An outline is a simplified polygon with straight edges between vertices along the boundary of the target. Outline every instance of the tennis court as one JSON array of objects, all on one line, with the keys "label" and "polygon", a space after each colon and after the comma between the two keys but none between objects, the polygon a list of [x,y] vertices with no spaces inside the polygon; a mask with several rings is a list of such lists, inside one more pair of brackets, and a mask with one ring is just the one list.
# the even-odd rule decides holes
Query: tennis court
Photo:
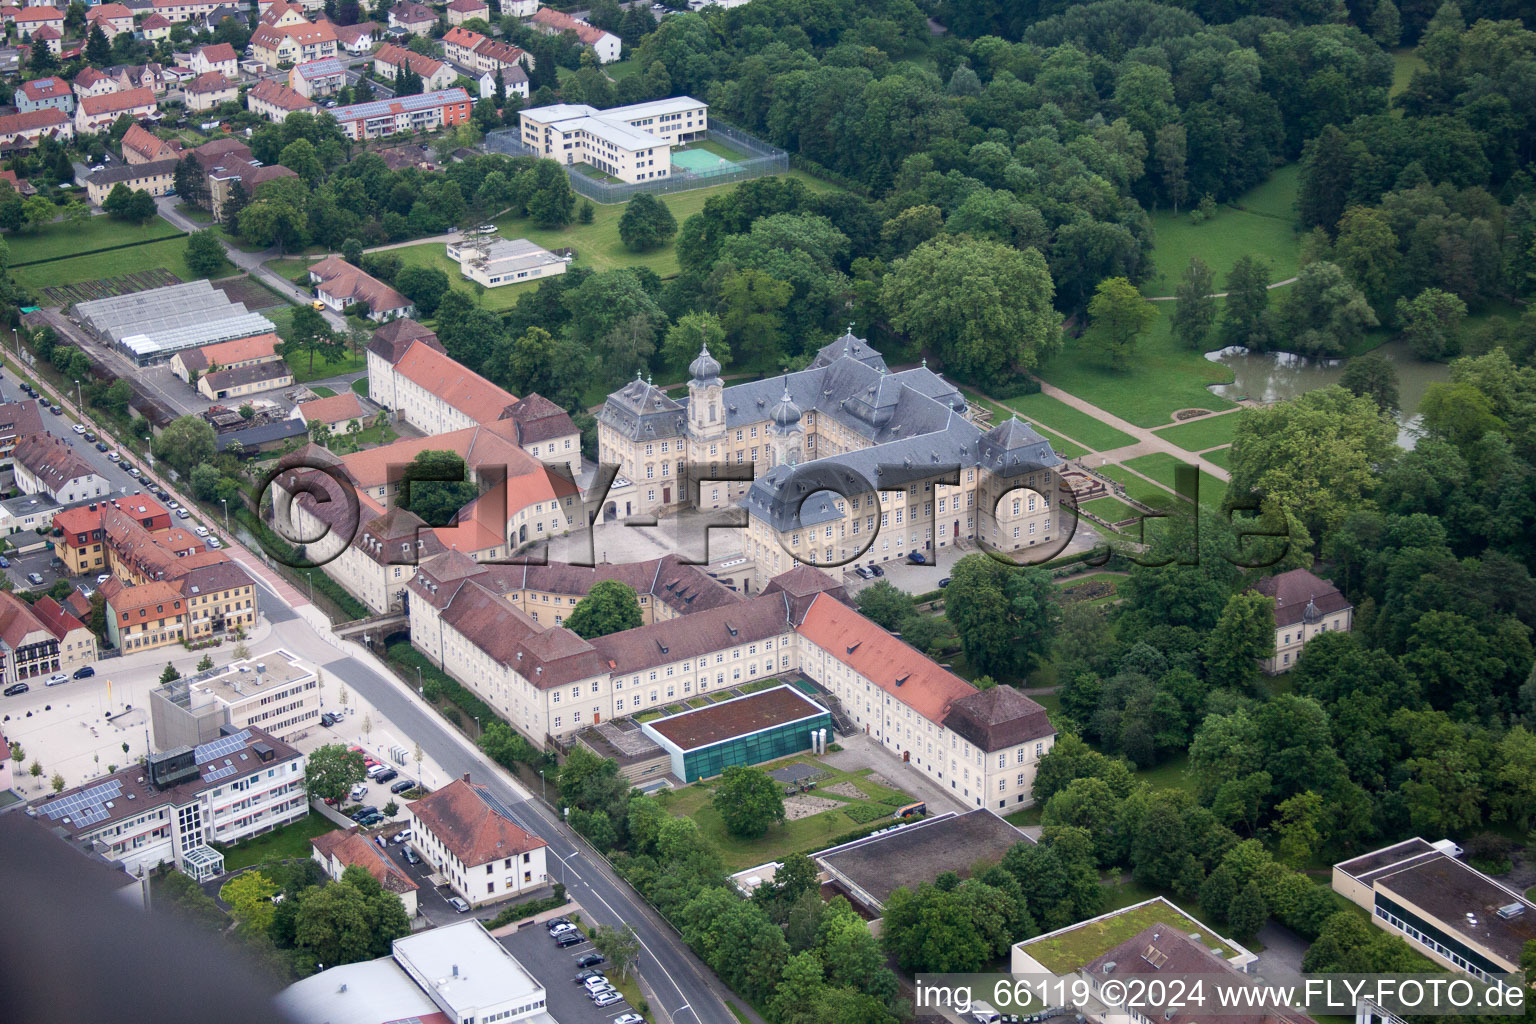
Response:
[{"label": "tennis court", "polygon": [[732,161],[702,149],[683,150],[671,153],[671,164],[694,174],[705,175],[727,171],[735,168],[736,164]]}]

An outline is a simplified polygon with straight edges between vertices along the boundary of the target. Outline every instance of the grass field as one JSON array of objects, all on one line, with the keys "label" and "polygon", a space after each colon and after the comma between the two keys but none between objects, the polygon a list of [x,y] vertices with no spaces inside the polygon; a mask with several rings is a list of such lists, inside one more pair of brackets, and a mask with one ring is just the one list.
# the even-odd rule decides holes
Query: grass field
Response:
[{"label": "grass field", "polygon": [[[671,815],[692,818],[703,833],[715,846],[728,870],[735,871],[781,858],[792,852],[809,852],[825,845],[827,841],[858,828],[859,824],[849,811],[870,821],[878,819],[871,815],[888,816],[910,798],[904,792],[867,780],[870,769],[842,773],[808,757],[799,757],[761,766],[770,770],[797,761],[810,763],[829,774],[818,781],[811,795],[836,800],[842,805],[813,815],[770,827],[766,835],[758,839],[739,839],[728,834],[722,819],[711,803],[714,788],[704,783],[659,794],[664,806]],[[827,786],[851,782],[867,799],[853,799],[825,791]]]},{"label": "grass field", "polygon": [[616,177],[588,163],[582,162],[574,165],[575,169],[584,175],[599,181],[611,184],[621,183],[622,179]]},{"label": "grass field", "polygon": [[1187,451],[1195,452],[1230,444],[1236,424],[1237,413],[1211,417],[1202,417],[1183,424],[1158,431],[1158,436]]},{"label": "grass field", "polygon": [[1194,223],[1185,209],[1176,216],[1169,210],[1150,215],[1154,235],[1153,274],[1142,286],[1142,293],[1151,297],[1172,295],[1192,256],[1199,256],[1216,274],[1216,291],[1226,291],[1226,277],[1237,260],[1246,255],[1261,255],[1270,261],[1273,281],[1294,276],[1299,266],[1301,236],[1295,228],[1294,202],[1299,176],[1299,164],[1290,164],[1276,171],[1267,181],[1237,198],[1232,204],[1220,206],[1216,215],[1201,224]]},{"label": "grass field", "polygon": [[330,387],[318,386],[311,389],[316,396],[322,398],[334,397],[336,393]]},{"label": "grass field", "polygon": [[1106,451],[1135,443],[1134,438],[1100,422],[1093,417],[1070,406],[1060,400],[1044,394],[1035,394],[1007,400],[1003,403],[1033,423],[1038,422],[1053,431],[1062,433],[1094,451]]},{"label": "grass field", "polygon": [[10,264],[13,268],[20,264],[44,260],[54,260],[69,257],[73,254],[116,246],[135,245],[180,235],[180,230],[158,217],[143,225],[134,225],[103,216],[93,216],[82,224],[72,225],[56,222],[35,231],[5,233],[5,239],[10,249]]},{"label": "grass field", "polygon": [[351,385],[351,390],[355,393],[361,396],[366,397],[368,393],[368,381],[366,377],[362,377],[353,381]]},{"label": "grass field", "polygon": [[246,842],[225,848],[225,870],[230,871],[272,860],[308,858],[313,854],[309,839],[335,830],[336,826],[322,815],[313,812],[307,817]]},{"label": "grass field", "polygon": [[[349,347],[338,361],[330,361],[315,352],[312,369],[309,351],[296,353],[285,360],[294,374],[295,383],[306,383],[341,374],[360,371],[366,367],[366,357],[360,352],[355,357]],[[287,340],[292,324],[293,313],[299,307],[289,305],[263,313],[274,323],[277,335]],[[361,393],[366,394],[366,379],[364,379],[365,390]]]},{"label": "grass field", "polygon": [[1140,512],[1116,498],[1111,496],[1105,496],[1088,501],[1082,504],[1082,509],[1112,523],[1140,517]]},{"label": "grass field", "polygon": [[1204,453],[1201,457],[1205,460],[1230,471],[1231,467],[1230,463],[1231,447],[1225,447],[1216,450]]},{"label": "grass field", "polygon": [[[51,261],[30,266],[13,268],[12,276],[23,287],[36,290],[48,286],[70,284],[122,275],[127,269],[139,271],[155,268],[166,269],[184,281],[194,281],[201,278],[185,265],[186,237],[179,236],[136,246],[129,250],[117,250]],[[226,265],[226,272],[234,274],[235,268]]]},{"label": "grass field", "polygon": [[[1037,372],[1042,379],[1137,426],[1156,427],[1171,423],[1173,412],[1186,408],[1201,408],[1216,411],[1232,408],[1234,404],[1211,393],[1204,385],[1230,383],[1234,375],[1229,368],[1205,359],[1203,354],[1178,345],[1170,327],[1167,309],[1137,346],[1126,370],[1109,368],[1094,355],[1083,351],[1069,338],[1064,350]],[[1071,432],[1065,423],[1056,428]],[[1087,444],[1095,443],[1085,438],[1077,438]]]},{"label": "grass field", "polygon": [[1163,508],[1169,506],[1175,499],[1171,491],[1138,476],[1123,466],[1114,464],[1100,467],[1096,467],[1096,471],[1118,482],[1124,486],[1126,494],[1131,498],[1153,507]]},{"label": "grass field", "polygon": [[[1031,421],[1031,425],[1052,444],[1054,450],[1069,458],[1075,458],[1087,453],[1089,449],[1068,440],[1045,428],[1039,422]],[[981,405],[992,412],[994,425],[1002,422],[1014,415],[1015,411],[980,395],[971,388],[962,386],[961,390],[968,402]]]},{"label": "grass field", "polygon": [[[1407,88],[1415,71],[1428,68],[1422,58],[1413,49],[1404,49],[1393,52],[1393,77],[1389,95],[1395,96]],[[1397,116],[1401,116],[1401,111],[1393,111]]]},{"label": "grass field", "polygon": [[[1175,467],[1181,464],[1179,460],[1166,453],[1155,453],[1129,460],[1125,465],[1173,490],[1175,485]],[[1228,484],[1202,471],[1199,475],[1199,502],[1210,507],[1219,507],[1225,496]]]}]

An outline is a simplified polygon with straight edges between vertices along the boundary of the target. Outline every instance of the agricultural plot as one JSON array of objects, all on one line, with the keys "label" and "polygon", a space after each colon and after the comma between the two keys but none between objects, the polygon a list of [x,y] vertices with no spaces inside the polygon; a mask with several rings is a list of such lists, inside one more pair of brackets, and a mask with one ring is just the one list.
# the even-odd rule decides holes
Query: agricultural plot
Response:
[{"label": "agricultural plot", "polygon": [[41,290],[49,302],[66,308],[76,303],[117,296],[182,283],[177,276],[168,270],[158,268],[116,277],[84,281],[72,284],[46,287]]}]

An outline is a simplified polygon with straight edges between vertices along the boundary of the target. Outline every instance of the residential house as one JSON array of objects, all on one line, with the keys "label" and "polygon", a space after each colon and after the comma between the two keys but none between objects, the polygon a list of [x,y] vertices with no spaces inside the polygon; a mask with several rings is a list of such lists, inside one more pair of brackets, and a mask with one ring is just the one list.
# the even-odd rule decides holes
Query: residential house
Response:
[{"label": "residential house", "polygon": [[134,191],[147,191],[153,196],[163,196],[174,189],[174,172],[181,161],[176,156],[145,163],[124,163],[98,169],[83,179],[92,205],[100,207],[119,183]]},{"label": "residential house", "polygon": [[328,21],[316,24],[288,25],[274,28],[264,25],[258,27],[251,37],[251,45],[254,57],[271,69],[337,56],[337,39],[334,27]]},{"label": "residential house", "polygon": [[452,0],[446,6],[445,11],[448,24],[452,26],[459,26],[472,19],[489,20],[489,6],[482,0]]},{"label": "residential house", "polygon": [[46,108],[28,113],[20,113],[9,115],[0,115],[0,150],[7,151],[20,148],[31,148],[42,137],[55,137],[62,141],[72,140],[75,136],[75,126],[70,116],[55,108]]},{"label": "residential house", "polygon": [[480,33],[461,27],[456,27],[449,30],[442,39],[445,57],[471,72],[489,72],[493,74],[499,67],[506,73],[513,69],[533,68],[533,57],[521,48],[492,40]]},{"label": "residential house", "polygon": [[180,140],[163,140],[136,122],[125,133],[121,142],[122,155],[129,164],[143,164],[168,159],[180,159],[183,147]]},{"label": "residential house", "polygon": [[293,386],[293,374],[281,360],[207,372],[198,379],[197,390],[207,399],[218,401],[243,398],[268,391]]},{"label": "residential house", "polygon": [[290,113],[299,112],[316,113],[319,109],[318,104],[297,91],[275,80],[263,79],[246,92],[246,101],[248,109],[271,121],[282,122]]},{"label": "residential house", "polygon": [[111,127],[120,116],[127,115],[136,120],[147,117],[155,112],[157,105],[155,95],[150,89],[134,88],[99,96],[83,97],[75,114],[74,127],[79,134],[86,134],[103,131]]},{"label": "residential house", "polygon": [[334,95],[346,85],[346,68],[340,59],[332,57],[298,64],[289,72],[288,84],[292,90],[309,99]]},{"label": "residential house", "polygon": [[223,872],[223,856],[207,844],[235,844],[307,816],[309,803],[305,786],[305,754],[259,729],[248,729],[190,749],[180,748],[150,755],[146,764],[132,764],[111,774],[39,799],[27,810],[77,848],[99,854],[135,875],[169,863],[201,882],[216,877]]},{"label": "residential house", "polygon": [[[63,669],[64,661],[60,638],[25,601],[8,591],[0,591],[0,680],[6,685],[55,673]],[[94,663],[94,646],[87,663]]]},{"label": "residential house", "polygon": [[351,26],[337,26],[335,30],[338,38],[338,46],[349,54],[358,55],[368,53],[372,48],[384,35],[384,25],[370,21]]},{"label": "residential house", "polygon": [[411,315],[414,309],[410,300],[388,285],[335,256],[331,256],[309,267],[309,280],[316,285],[316,295],[325,305],[338,312],[353,304],[367,304],[369,318],[378,321]]},{"label": "residential house", "polygon": [[120,90],[147,89],[157,96],[163,95],[168,87],[168,78],[166,69],[158,63],[151,62],[143,65],[131,65],[114,67],[107,70],[117,80]]},{"label": "residential house", "polygon": [[372,417],[359,396],[349,390],[336,395],[298,403],[290,415],[308,425],[319,423],[325,424],[335,435],[343,435],[353,431],[363,429]]},{"label": "residential house", "polygon": [[[530,96],[528,75],[520,65],[504,70],[501,74],[501,84],[507,96],[518,96],[525,100]],[[499,99],[496,73],[489,71],[481,73],[478,82],[479,97],[483,99]]]},{"label": "residential house", "polygon": [[173,23],[178,23],[199,19],[205,22],[221,5],[215,0],[153,0],[153,9]]},{"label": "residential house", "polygon": [[119,91],[122,87],[115,77],[110,76],[95,68],[89,66],[82,69],[75,77],[71,87],[78,97],[104,95],[108,93]]},{"label": "residential house", "polygon": [[224,208],[236,181],[241,183],[248,197],[254,197],[262,184],[275,179],[297,177],[296,173],[280,164],[260,165],[253,161],[249,149],[242,144],[237,144],[238,148],[229,151],[222,156],[203,162],[202,166],[206,167],[210,207],[216,221],[222,223],[224,218]]},{"label": "residential house", "polygon": [[0,170],[0,179],[9,184],[13,191],[25,198],[37,194],[37,189],[26,179],[19,178],[14,170]]},{"label": "residential house", "polygon": [[346,135],[358,141],[405,133],[422,133],[469,122],[473,101],[462,87],[444,90],[335,108],[330,111]]},{"label": "residential house", "polygon": [[503,803],[484,786],[470,782],[467,776],[405,806],[411,833],[410,846],[440,873],[453,891],[473,907],[548,886],[546,842],[513,822]]},{"label": "residential house", "polygon": [[43,421],[38,400],[28,400],[0,404],[0,463],[9,463],[20,440],[26,436],[45,433],[47,429]]},{"label": "residential house", "polygon": [[78,618],[52,598],[44,595],[32,605],[32,613],[54,637],[58,644],[59,670],[71,675],[78,669],[96,664],[98,656],[96,636]]},{"label": "residential house", "polygon": [[340,881],[347,867],[357,866],[371,874],[384,890],[399,896],[408,918],[414,918],[418,912],[418,885],[391,859],[390,855],[355,829],[334,830],[310,839],[314,858],[332,880]]},{"label": "residential house", "polygon": [[1277,674],[1289,671],[1301,656],[1303,645],[1317,635],[1331,631],[1350,632],[1353,620],[1353,606],[1333,584],[1304,569],[1296,569],[1260,580],[1254,590],[1274,600],[1275,648],[1271,656],[1260,663],[1266,674]]},{"label": "residential house", "polygon": [[501,0],[500,9],[503,17],[515,17],[525,19],[532,17],[537,11],[541,4],[541,0]]},{"label": "residential house", "polygon": [[55,108],[67,114],[74,113],[75,97],[69,84],[57,76],[49,76],[21,83],[14,93],[14,102],[18,113],[27,113],[46,108]]},{"label": "residential house", "polygon": [[427,35],[437,23],[437,16],[430,8],[413,0],[401,0],[390,8],[388,16],[388,27],[400,30],[416,35]]},{"label": "residential house", "polygon": [[564,12],[557,11],[543,6],[530,19],[531,27],[545,34],[556,35],[572,31],[582,44],[592,49],[600,63],[610,63],[620,59],[622,42],[616,35],[596,28]]},{"label": "residential house", "polygon": [[63,39],[62,32],[49,24],[43,24],[33,29],[30,34],[30,45],[34,46],[45,45],[57,55],[63,55]]},{"label": "residential house", "polygon": [[172,22],[160,13],[156,12],[150,14],[139,23],[138,32],[141,38],[147,42],[156,43],[170,37],[172,26]]},{"label": "residential house", "polygon": [[212,71],[199,75],[183,87],[187,109],[195,111],[204,111],[211,110],[223,103],[236,101],[238,93],[236,85],[220,72]]},{"label": "residential house", "polygon": [[[50,6],[28,6],[16,11],[12,20],[15,25],[18,39],[26,41],[34,38],[38,29],[48,27],[60,34],[53,39],[61,39],[64,26],[64,13],[58,9]],[[58,52],[59,46],[53,45],[54,52]]]},{"label": "residential house", "polygon": [[424,91],[438,91],[448,88],[458,77],[457,72],[444,62],[414,52],[402,46],[386,43],[374,53],[374,72],[387,81],[393,81],[408,67],[421,78]]},{"label": "residential house", "polygon": [[259,25],[276,28],[309,23],[303,7],[297,4],[288,3],[283,0],[276,0],[276,2],[263,3],[259,5],[260,12]]},{"label": "residential house", "polygon": [[276,344],[280,340],[276,334],[268,333],[180,351],[171,358],[170,367],[175,375],[190,385],[195,385],[196,376],[212,371],[239,368],[282,360],[275,350]]},{"label": "residential house", "polygon": [[238,57],[232,45],[227,43],[201,45],[193,50],[190,65],[193,71],[201,75],[211,72],[218,72],[228,79],[233,80],[238,77]]},{"label": "residential house", "polygon": [[112,485],[75,451],[67,440],[47,434],[31,434],[21,439],[12,451],[16,486],[25,494],[44,493],[64,505],[110,494]]},{"label": "residential house", "polygon": [[132,33],[134,29],[134,16],[132,10],[120,3],[102,3],[87,9],[88,28],[99,26],[109,40],[125,33]]}]

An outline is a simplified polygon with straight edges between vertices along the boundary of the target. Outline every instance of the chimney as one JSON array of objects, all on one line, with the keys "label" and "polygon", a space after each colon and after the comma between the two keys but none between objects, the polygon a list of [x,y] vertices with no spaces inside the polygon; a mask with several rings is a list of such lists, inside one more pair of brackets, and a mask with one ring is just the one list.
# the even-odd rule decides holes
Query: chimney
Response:
[{"label": "chimney", "polygon": [[453,964],[452,967],[452,976],[456,978],[459,976],[459,968],[457,964]]},{"label": "chimney", "polygon": [[467,783],[470,782],[470,774],[467,770],[462,776],[463,781]]}]

